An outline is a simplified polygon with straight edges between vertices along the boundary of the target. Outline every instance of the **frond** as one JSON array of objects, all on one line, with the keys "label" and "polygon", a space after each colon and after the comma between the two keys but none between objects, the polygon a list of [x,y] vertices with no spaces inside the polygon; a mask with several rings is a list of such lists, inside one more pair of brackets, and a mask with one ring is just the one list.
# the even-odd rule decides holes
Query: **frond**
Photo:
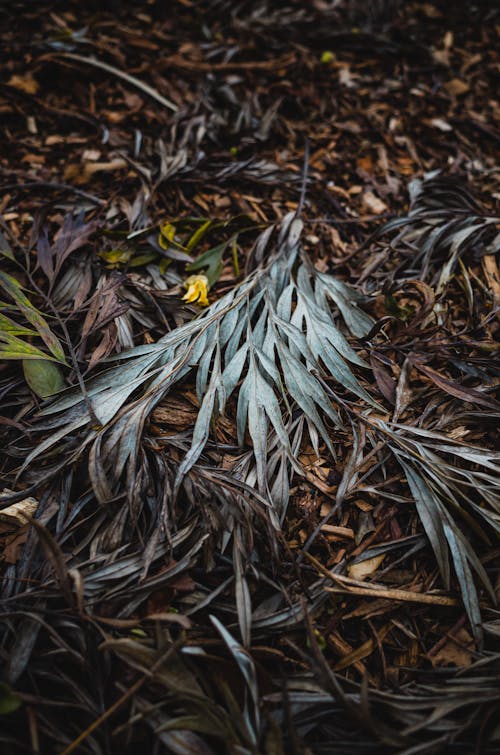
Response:
[{"label": "frond", "polygon": [[462,258],[472,251],[478,256],[497,253],[500,249],[500,235],[498,231],[500,217],[485,210],[457,180],[441,177],[438,171],[427,175],[423,180],[417,179],[409,184],[410,208],[407,216],[394,219],[383,226],[376,235],[398,232],[391,243],[391,249],[402,252],[405,276],[418,277],[422,280],[427,280],[436,287],[436,294],[441,293],[451,278]]},{"label": "frond", "polygon": [[491,543],[491,533],[497,539],[500,535],[500,455],[485,448],[450,440],[447,436],[435,431],[406,425],[390,424],[374,419],[373,426],[377,427],[404,473],[420,520],[434,553],[445,588],[450,590],[450,558],[460,587],[462,598],[476,641],[481,642],[481,614],[478,594],[474,580],[474,574],[487,590],[493,602],[496,603],[495,592],[481,561],[481,554],[475,551],[472,542],[473,537],[487,544]]},{"label": "frond", "polygon": [[[98,500],[104,501],[114,494],[127,467],[131,481],[144,427],[151,412],[180,381],[193,376],[200,407],[192,434],[191,446],[179,466],[174,484],[174,494],[209,442],[212,419],[223,414],[231,400],[236,407],[237,437],[242,446],[247,432],[253,448],[258,492],[270,499],[274,469],[283,473],[284,457],[294,470],[300,471],[295,448],[290,445],[289,430],[296,409],[305,417],[314,437],[320,437],[333,454],[334,450],[328,425],[341,426],[341,418],[324,381],[329,379],[367,405],[377,405],[353,372],[353,367],[368,367],[351,346],[337,323],[336,315],[339,311],[349,331],[359,338],[369,333],[374,321],[360,308],[361,295],[328,274],[318,273],[300,255],[301,221],[291,214],[283,221],[275,248],[271,247],[272,228],[267,229],[257,242],[253,257],[264,261],[241,284],[213,304],[196,319],[176,329],[156,343],[137,347],[116,357],[120,362],[87,382],[87,401],[78,390],[70,390],[43,410],[43,429],[55,430],[27,457],[24,467],[70,434],[82,432],[82,441],[77,454],[89,447],[90,473]],[[272,448],[268,429],[276,435],[275,449],[284,454],[280,462],[268,465]],[[101,426],[90,428],[89,401]]]}]

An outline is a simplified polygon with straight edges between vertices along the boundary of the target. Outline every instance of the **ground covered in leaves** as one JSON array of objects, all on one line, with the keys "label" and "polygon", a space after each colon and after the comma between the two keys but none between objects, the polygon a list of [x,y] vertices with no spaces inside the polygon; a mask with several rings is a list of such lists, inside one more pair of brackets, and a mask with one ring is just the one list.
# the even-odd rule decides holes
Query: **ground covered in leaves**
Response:
[{"label": "ground covered in leaves", "polygon": [[497,384],[500,289],[498,191],[498,15],[494,3],[281,1],[45,2],[0,7],[2,73],[0,83],[0,414],[2,494],[0,513],[0,739],[2,753],[377,753],[496,753],[500,738],[500,616],[497,608],[500,517]]}]

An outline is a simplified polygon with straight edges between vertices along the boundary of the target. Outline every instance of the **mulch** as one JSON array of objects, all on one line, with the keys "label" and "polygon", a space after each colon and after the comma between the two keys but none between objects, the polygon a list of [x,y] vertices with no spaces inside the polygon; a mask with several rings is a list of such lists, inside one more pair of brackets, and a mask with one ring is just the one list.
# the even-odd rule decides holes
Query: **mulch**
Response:
[{"label": "mulch", "polygon": [[[303,253],[315,268],[357,288],[375,325],[367,337],[348,339],[369,368],[354,371],[381,408],[369,415],[344,386],[329,385],[351,419],[331,433],[334,455],[314,432],[295,449],[304,473],[290,476],[289,504],[279,530],[272,526],[252,473],[251,439],[238,444],[236,399],[211,427],[211,440],[177,496],[172,495],[177,469],[188,450],[199,409],[196,382],[189,375],[147,414],[133,474],[113,489],[91,474],[79,429],[37,456],[32,454],[58,427],[39,423],[40,398],[28,387],[18,360],[0,361],[0,467],[6,507],[28,499],[29,520],[0,518],[0,666],[0,743],[4,753],[293,753],[494,753],[500,736],[498,569],[497,387],[500,280],[492,243],[498,228],[498,11],[495,3],[391,2],[356,3],[196,0],[82,3],[42,1],[0,7],[0,150],[0,232],[1,270],[19,278],[69,354],[64,382],[76,386],[109,366],[103,362],[135,346],[146,346],[192,321],[201,308],[182,300],[189,264],[198,254],[220,247],[221,269],[209,297],[213,303],[240,283],[252,268],[258,235],[296,211],[301,216]],[[451,548],[448,584],[423,520],[427,491],[443,491],[452,542],[468,547],[466,559]],[[444,280],[458,216],[480,228]],[[422,462],[422,476],[410,478],[404,465],[412,457]],[[425,245],[435,221],[444,236]],[[479,447],[487,468],[468,452]],[[481,628],[470,620],[480,610]],[[12,302],[0,309],[12,317]]]}]

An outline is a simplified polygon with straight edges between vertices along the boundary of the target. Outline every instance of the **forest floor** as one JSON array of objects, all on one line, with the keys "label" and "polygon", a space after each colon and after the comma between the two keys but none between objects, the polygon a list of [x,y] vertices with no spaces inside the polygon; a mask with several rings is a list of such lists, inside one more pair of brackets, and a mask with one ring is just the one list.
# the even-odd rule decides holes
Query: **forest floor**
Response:
[{"label": "forest floor", "polygon": [[[325,753],[494,753],[500,742],[499,560],[500,462],[497,451],[500,278],[498,264],[500,15],[493,2],[456,2],[356,3],[190,0],[133,3],[42,0],[0,6],[0,466],[3,495],[0,512],[0,748],[3,753]],[[164,335],[199,352],[186,369],[179,351],[166,352],[175,378],[150,360],[147,379],[161,375],[160,393],[126,371],[148,359]],[[256,279],[263,289],[223,321],[216,308]],[[245,359],[233,380],[211,381],[231,350]],[[231,387],[222,416],[213,411],[216,390],[219,402],[229,381]],[[255,392],[243,402],[245,374],[255,374]],[[301,295],[317,326],[298,319]],[[250,353],[265,314],[273,324]],[[133,360],[116,362],[119,355],[136,346]],[[51,395],[71,387],[51,410]]]}]

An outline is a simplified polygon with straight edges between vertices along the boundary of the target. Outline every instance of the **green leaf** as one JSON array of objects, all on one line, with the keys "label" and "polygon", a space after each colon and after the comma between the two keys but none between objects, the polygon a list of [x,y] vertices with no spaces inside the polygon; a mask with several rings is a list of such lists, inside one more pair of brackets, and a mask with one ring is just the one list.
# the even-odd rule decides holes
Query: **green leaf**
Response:
[{"label": "green leaf", "polygon": [[0,715],[5,715],[16,711],[22,704],[21,699],[4,683],[0,683]]},{"label": "green leaf", "polygon": [[47,359],[53,361],[58,361],[49,356],[35,346],[26,342],[15,336],[4,332],[0,332],[0,358],[9,360],[28,359]]},{"label": "green leaf", "polygon": [[0,333],[7,333],[18,336],[21,335],[28,335],[35,336],[37,335],[36,331],[30,328],[24,327],[19,325],[13,320],[7,316],[0,313]]},{"label": "green leaf", "polygon": [[216,246],[199,255],[193,262],[186,266],[186,271],[193,272],[203,270],[209,281],[210,288],[218,279],[223,269],[222,258],[229,242],[224,242]]},{"label": "green leaf", "polygon": [[61,368],[54,362],[44,359],[38,359],[36,360],[23,360],[23,370],[26,381],[33,392],[41,398],[46,398],[56,393],[65,387],[64,377]]},{"label": "green leaf", "polygon": [[206,234],[213,224],[213,221],[209,219],[204,222],[194,233],[189,240],[186,246],[187,252],[192,252],[200,242]]},{"label": "green leaf", "polygon": [[55,358],[62,363],[66,365],[65,354],[63,348],[57,337],[52,332],[46,320],[25,295],[19,282],[12,276],[6,273],[0,272],[0,285],[12,298],[21,312],[37,331]]}]

